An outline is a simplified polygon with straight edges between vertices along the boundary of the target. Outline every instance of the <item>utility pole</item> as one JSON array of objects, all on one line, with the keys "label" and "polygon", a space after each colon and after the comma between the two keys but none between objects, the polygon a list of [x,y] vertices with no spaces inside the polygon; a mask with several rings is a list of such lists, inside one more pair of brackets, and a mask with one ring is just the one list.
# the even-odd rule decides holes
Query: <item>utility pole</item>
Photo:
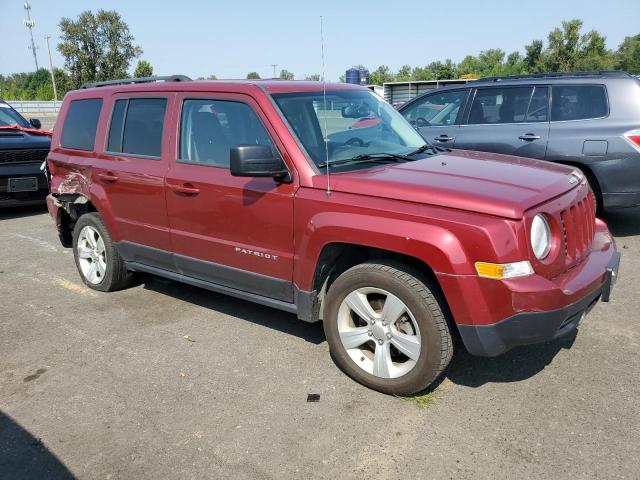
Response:
[{"label": "utility pole", "polygon": [[50,35],[46,35],[45,38],[47,45],[48,52],[50,64],[50,72],[52,81],[53,89],[54,101],[57,101],[57,92],[56,85],[53,68],[52,61],[50,46],[49,41],[51,37]]},{"label": "utility pole", "polygon": [[34,41],[33,32],[32,30],[35,25],[35,21],[30,19],[30,13],[31,7],[28,2],[28,0],[25,0],[24,8],[27,13],[27,20],[23,20],[24,25],[28,28],[30,33],[31,43],[30,49],[32,50],[36,67],[36,71],[39,69],[36,50],[36,46]]},{"label": "utility pole", "polygon": [[276,78],[276,69],[278,65],[279,64],[271,64],[271,65],[273,68],[273,78]]}]

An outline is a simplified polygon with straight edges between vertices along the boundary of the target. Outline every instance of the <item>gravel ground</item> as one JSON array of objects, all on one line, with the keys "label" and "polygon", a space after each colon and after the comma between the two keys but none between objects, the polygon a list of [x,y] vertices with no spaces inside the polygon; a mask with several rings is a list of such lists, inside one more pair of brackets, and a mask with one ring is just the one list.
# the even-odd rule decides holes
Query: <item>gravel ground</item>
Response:
[{"label": "gravel ground", "polygon": [[[71,252],[60,247],[52,223],[43,209],[0,211],[0,478],[162,479],[167,478],[395,478],[640,479],[640,358],[639,353],[640,209],[623,211],[607,217],[623,255],[619,281],[610,304],[599,304],[584,322],[577,337],[542,345],[520,348],[494,359],[479,359],[458,351],[444,381],[429,397],[402,400],[371,391],[346,378],[331,361],[320,324],[299,323],[292,315],[158,278],[147,277],[136,287],[110,295],[90,291],[80,283]],[[307,403],[308,393],[321,394],[319,403]]]}]

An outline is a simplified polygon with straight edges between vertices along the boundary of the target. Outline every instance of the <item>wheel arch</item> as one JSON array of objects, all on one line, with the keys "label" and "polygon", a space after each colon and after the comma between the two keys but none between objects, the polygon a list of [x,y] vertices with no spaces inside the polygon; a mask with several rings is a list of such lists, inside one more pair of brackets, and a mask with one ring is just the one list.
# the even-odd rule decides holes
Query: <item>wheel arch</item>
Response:
[{"label": "wheel arch", "polygon": [[422,259],[408,254],[381,248],[346,242],[330,242],[325,245],[319,255],[313,277],[314,307],[311,314],[311,321],[319,321],[323,319],[324,300],[327,292],[336,278],[349,269],[357,265],[367,262],[380,262],[393,264],[397,267],[408,267],[409,271],[431,288],[433,294],[438,300],[442,308],[451,331],[457,338],[458,332],[445,293],[437,278],[435,269]]},{"label": "wheel arch", "polygon": [[103,205],[99,202],[95,202],[83,193],[65,193],[52,196],[58,207],[57,220],[58,230],[61,243],[64,247],[69,248],[72,246],[72,238],[75,225],[79,218],[86,213],[95,212],[100,215],[109,231],[111,235],[113,231],[112,222],[109,222],[109,217],[103,213],[104,211]]},{"label": "wheel arch", "polygon": [[599,181],[597,177],[594,173],[590,166],[586,164],[574,161],[558,161],[555,163],[558,163],[576,168],[583,172],[587,179],[591,188],[596,198],[597,206],[597,210],[601,211],[603,204],[603,199],[601,186]]}]

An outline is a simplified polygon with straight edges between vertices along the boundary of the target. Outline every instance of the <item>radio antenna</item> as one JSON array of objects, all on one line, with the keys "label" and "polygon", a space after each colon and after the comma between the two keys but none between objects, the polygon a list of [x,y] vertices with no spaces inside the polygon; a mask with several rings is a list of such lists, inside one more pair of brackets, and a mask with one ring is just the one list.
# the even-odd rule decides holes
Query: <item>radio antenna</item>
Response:
[{"label": "radio antenna", "polygon": [[323,31],[323,17],[320,15],[320,26],[321,48],[322,70],[323,94],[323,98],[324,130],[323,134],[325,147],[325,159],[327,183],[326,188],[326,196],[331,196],[330,177],[329,154],[328,146],[327,117],[326,83],[325,74],[324,42]]}]

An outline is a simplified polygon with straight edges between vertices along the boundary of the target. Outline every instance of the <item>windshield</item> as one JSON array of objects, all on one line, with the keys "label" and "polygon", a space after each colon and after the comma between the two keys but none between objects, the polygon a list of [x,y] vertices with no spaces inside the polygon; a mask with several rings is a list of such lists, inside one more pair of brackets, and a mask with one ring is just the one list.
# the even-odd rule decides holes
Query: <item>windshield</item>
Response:
[{"label": "windshield", "polygon": [[408,155],[424,145],[425,141],[403,117],[387,103],[369,90],[327,90],[326,95],[326,109],[322,91],[280,94],[272,94],[276,103],[313,162],[318,166],[326,163],[327,157],[323,133],[326,127],[329,162],[354,158],[358,156],[380,154]]},{"label": "windshield", "polygon": [[7,104],[0,101],[0,126],[9,126],[18,125],[24,127],[30,127],[27,121]]}]

